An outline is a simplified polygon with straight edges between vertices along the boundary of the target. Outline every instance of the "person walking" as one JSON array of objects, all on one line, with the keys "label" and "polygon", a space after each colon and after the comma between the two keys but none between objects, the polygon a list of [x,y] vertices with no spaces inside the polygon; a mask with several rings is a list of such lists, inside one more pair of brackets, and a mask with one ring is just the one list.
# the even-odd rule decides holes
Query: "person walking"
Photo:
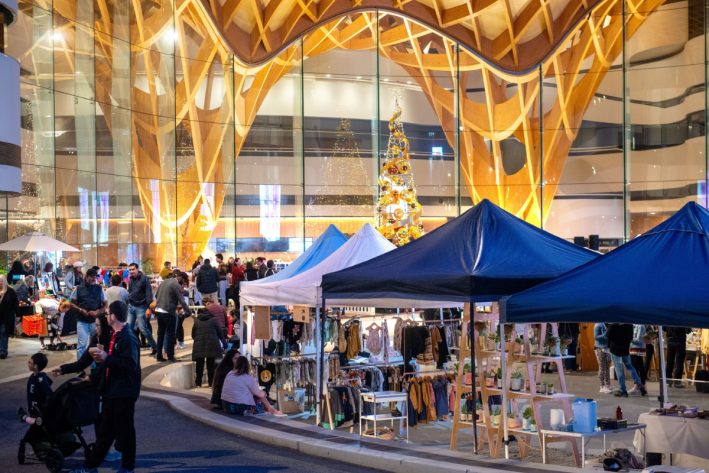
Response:
[{"label": "person walking", "polygon": [[140,271],[138,264],[130,263],[129,270],[128,303],[129,317],[128,322],[131,330],[136,330],[135,325],[137,321],[139,331],[152,349],[151,356],[157,355],[157,345],[151,330],[148,329],[148,321],[146,316],[146,312],[150,304],[153,300],[152,288],[149,278]]},{"label": "person walking", "polygon": [[134,423],[135,405],[140,392],[141,378],[141,370],[139,358],[139,340],[127,324],[128,312],[126,304],[120,301],[115,301],[109,306],[107,320],[113,331],[107,350],[93,349],[93,360],[101,364],[90,374],[90,380],[99,387],[99,394],[102,398],[102,406],[101,419],[94,447],[84,462],[84,467],[71,473],[98,473],[97,469],[104,460],[114,440],[118,440],[121,446],[122,466],[118,473],[132,473],[135,467],[136,449],[136,436]]},{"label": "person walking", "polygon": [[95,318],[100,315],[105,313],[108,304],[106,294],[102,287],[96,283],[97,271],[92,268],[87,271],[82,284],[76,287],[71,296],[72,308],[78,311],[77,326],[77,359],[82,357],[81,356],[88,346],[89,340],[95,333]]},{"label": "person walking", "polygon": [[189,278],[183,271],[177,278],[171,277],[161,283],[156,292],[155,307],[154,311],[157,317],[158,323],[157,360],[161,362],[166,361],[163,357],[163,347],[169,363],[174,361],[174,350],[177,327],[178,307],[181,307],[184,312],[190,314],[190,309],[183,295],[183,287],[189,283]]},{"label": "person walking", "polygon": [[665,373],[667,378],[676,380],[667,382],[668,387],[685,388],[681,381],[683,372],[686,355],[686,335],[691,333],[691,328],[683,327],[662,327],[667,336],[667,350],[666,371]]},{"label": "person walking", "polygon": [[9,335],[15,333],[16,324],[20,322],[20,316],[19,301],[15,292],[9,285],[6,276],[0,274],[0,359],[6,359],[8,355]]},{"label": "person walking", "polygon": [[[615,397],[628,397],[629,394],[637,394],[638,392],[644,397],[647,392],[638,374],[630,362],[629,348],[633,338],[633,328],[632,324],[610,324],[607,331],[607,334],[611,356],[620,387],[619,391],[615,393]],[[625,377],[623,368],[624,366],[635,382],[634,388],[630,392],[626,391]]]},{"label": "person walking", "polygon": [[[655,343],[657,343],[657,339],[653,340],[651,339],[646,345],[646,354],[644,362],[644,370],[646,374],[646,378],[649,374],[652,363],[653,357],[655,353]],[[658,329],[657,326],[647,325],[646,328],[646,336],[648,332],[652,331],[656,334]]]},{"label": "person walking", "polygon": [[[211,389],[214,377],[215,359],[221,358],[226,341],[222,328],[213,315],[209,310],[203,312],[198,315],[194,322],[192,330],[193,347],[192,356],[192,360],[196,362],[196,370],[195,385],[201,388],[205,364],[206,363],[208,378],[208,384]],[[209,305],[216,306],[223,309],[224,308],[210,300]]]},{"label": "person walking", "polygon": [[615,390],[611,384],[610,377],[611,356],[608,344],[607,329],[606,325],[603,323],[597,323],[594,327],[594,336],[595,340],[594,347],[599,368],[598,375],[601,386],[600,393],[609,394]]},{"label": "person walking", "polygon": [[630,355],[631,363],[635,369],[639,376],[643,385],[646,384],[646,373],[644,369],[644,357],[646,353],[646,345],[643,339],[646,333],[645,325],[640,324],[633,324],[633,339],[630,345]]},{"label": "person walking", "polygon": [[259,279],[259,274],[258,269],[254,268],[253,263],[247,261],[246,265],[246,269],[244,272],[244,280],[247,281],[253,281]]},{"label": "person walking", "polygon": [[196,280],[197,288],[202,296],[203,302],[206,296],[213,300],[217,300],[219,288],[220,278],[218,271],[211,264],[210,259],[205,259],[203,264],[199,270]]}]

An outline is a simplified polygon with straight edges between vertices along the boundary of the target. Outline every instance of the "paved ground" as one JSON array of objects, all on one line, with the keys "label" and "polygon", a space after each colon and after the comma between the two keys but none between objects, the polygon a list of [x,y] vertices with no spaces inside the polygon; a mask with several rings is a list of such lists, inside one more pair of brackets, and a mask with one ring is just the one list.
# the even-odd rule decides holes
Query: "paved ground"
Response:
[{"label": "paved ground", "polygon": [[[136,421],[138,450],[137,471],[194,473],[199,472],[251,472],[255,473],[278,472],[374,472],[375,470],[309,456],[236,436],[192,420],[175,412],[163,402],[140,398],[136,406]],[[26,405],[26,378],[3,383],[1,379],[24,374],[22,367],[26,365],[26,356],[35,352],[39,344],[36,340],[11,340],[11,358],[0,363],[0,438],[0,471],[4,473],[23,472],[48,472],[42,464],[18,465],[16,460],[19,441],[26,431],[26,426],[20,423],[15,414],[17,407]],[[67,468],[77,468],[82,466],[83,454],[80,450],[65,462]],[[67,353],[50,353],[50,365],[54,366],[71,358]],[[120,469],[120,462],[102,465],[101,473]],[[86,441],[93,441],[93,432],[90,428]],[[61,377],[56,380],[57,385],[69,377]]]}]

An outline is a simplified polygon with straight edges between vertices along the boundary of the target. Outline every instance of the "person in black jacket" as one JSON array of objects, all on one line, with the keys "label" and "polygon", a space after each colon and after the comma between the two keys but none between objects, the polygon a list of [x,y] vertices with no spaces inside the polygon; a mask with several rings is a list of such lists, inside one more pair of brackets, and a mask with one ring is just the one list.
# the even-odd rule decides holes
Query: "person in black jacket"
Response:
[{"label": "person in black jacket", "polygon": [[[620,387],[620,391],[615,393],[615,397],[628,397],[628,394],[635,394],[639,392],[642,396],[646,396],[647,392],[637,372],[633,367],[630,358],[629,348],[633,338],[633,324],[609,324],[607,334],[611,356]],[[624,366],[635,382],[635,386],[630,392],[626,391],[625,378],[623,368]]]},{"label": "person in black jacket", "polygon": [[[682,379],[683,369],[686,356],[686,335],[691,333],[691,328],[683,327],[662,327],[667,336],[667,351],[666,370],[665,374],[667,378],[672,378],[677,380]],[[669,387],[684,388],[681,381],[671,381],[667,383]]]},{"label": "person in black jacket", "polygon": [[8,354],[9,338],[10,334],[14,334],[16,325],[19,321],[20,316],[19,301],[15,292],[9,285],[5,275],[0,275],[0,359],[6,359]]},{"label": "person in black jacket", "polygon": [[13,285],[17,283],[23,277],[28,275],[24,268],[22,264],[18,259],[12,263],[11,270],[7,273],[7,278],[10,284]]},{"label": "person in black jacket", "polygon": [[136,440],[134,422],[135,404],[140,393],[141,371],[139,356],[140,345],[138,339],[127,324],[128,313],[126,304],[121,301],[115,301],[109,306],[107,320],[113,331],[109,345],[102,350],[91,348],[94,361],[102,363],[90,374],[90,381],[99,386],[98,391],[102,399],[102,416],[94,448],[84,463],[84,470],[92,471],[102,463],[115,439],[119,438],[122,446],[122,472],[128,473],[134,471],[136,451]]},{"label": "person in black jacket", "polygon": [[259,272],[255,267],[254,269],[253,263],[249,262],[246,263],[246,268],[244,272],[244,275],[245,281],[253,281],[259,279]]},{"label": "person in black jacket", "polygon": [[223,331],[211,312],[205,311],[198,316],[194,321],[192,332],[193,345],[192,360],[196,362],[196,374],[195,383],[197,387],[201,387],[206,359],[209,387],[211,387],[214,379],[214,361],[222,356],[223,347],[227,346]]},{"label": "person in black jacket", "polygon": [[105,315],[101,315],[96,318],[95,324],[96,326],[96,332],[89,342],[89,347],[76,362],[64,364],[52,371],[53,377],[74,373],[79,373],[91,366],[94,360],[92,355],[89,350],[94,347],[100,344],[105,348],[109,347],[111,336],[111,328]]},{"label": "person in black jacket", "polygon": [[217,366],[215,375],[211,385],[212,389],[212,395],[210,403],[217,408],[223,408],[221,397],[224,381],[228,373],[234,370],[237,358],[241,356],[239,350],[231,348],[225,354],[218,366]]},{"label": "person in black jacket", "polygon": [[205,259],[203,264],[197,273],[196,282],[197,288],[203,297],[210,297],[211,299],[216,301],[218,297],[220,278],[218,270],[210,264],[210,259]]}]

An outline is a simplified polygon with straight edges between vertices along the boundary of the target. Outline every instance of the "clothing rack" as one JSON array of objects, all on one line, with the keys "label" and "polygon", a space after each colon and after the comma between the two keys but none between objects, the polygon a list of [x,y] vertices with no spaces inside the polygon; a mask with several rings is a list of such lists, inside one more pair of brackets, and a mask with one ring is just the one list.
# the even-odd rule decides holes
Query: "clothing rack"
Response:
[{"label": "clothing rack", "polygon": [[[279,359],[292,358],[311,357],[315,357],[316,355],[315,353],[311,353],[309,354],[290,355],[274,356],[252,356],[251,359]],[[335,353],[336,352],[326,352],[323,354],[327,355]]]},{"label": "clothing rack", "polygon": [[[387,367],[392,365],[392,363],[385,363],[381,362],[383,363],[376,363],[359,365],[347,366],[342,366],[341,365],[340,370],[349,369],[354,369],[372,367]],[[393,363],[393,365],[397,365],[401,363],[399,363]]]}]

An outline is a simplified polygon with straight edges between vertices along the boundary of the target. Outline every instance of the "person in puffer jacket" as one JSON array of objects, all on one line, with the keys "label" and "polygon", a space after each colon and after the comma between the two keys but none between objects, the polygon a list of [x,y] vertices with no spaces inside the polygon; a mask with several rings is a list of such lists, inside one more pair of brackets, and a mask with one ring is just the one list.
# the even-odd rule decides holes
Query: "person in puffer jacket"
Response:
[{"label": "person in puffer jacket", "polygon": [[226,346],[226,342],[223,331],[211,312],[205,311],[195,319],[192,330],[193,345],[192,360],[196,362],[196,374],[195,383],[197,387],[201,387],[203,377],[205,362],[206,360],[209,387],[211,387],[214,377],[215,363],[215,359],[222,357],[223,347]]}]

